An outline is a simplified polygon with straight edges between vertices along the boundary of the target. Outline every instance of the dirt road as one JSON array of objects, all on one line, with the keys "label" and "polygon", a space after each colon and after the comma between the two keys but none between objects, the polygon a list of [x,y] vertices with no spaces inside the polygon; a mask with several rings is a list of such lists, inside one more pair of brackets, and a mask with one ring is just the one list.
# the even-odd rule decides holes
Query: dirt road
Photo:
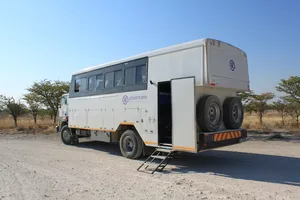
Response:
[{"label": "dirt road", "polygon": [[250,141],[237,145],[206,152],[197,155],[191,154],[182,154],[180,159],[174,161],[166,167],[165,172],[152,175],[136,171],[142,160],[129,160],[121,156],[117,145],[94,142],[83,142],[78,146],[67,146],[62,144],[57,135],[43,136],[23,135],[6,135],[0,134],[0,199],[74,199],[139,199],[179,199],[258,199],[265,200],[300,199],[300,142],[272,141]]}]

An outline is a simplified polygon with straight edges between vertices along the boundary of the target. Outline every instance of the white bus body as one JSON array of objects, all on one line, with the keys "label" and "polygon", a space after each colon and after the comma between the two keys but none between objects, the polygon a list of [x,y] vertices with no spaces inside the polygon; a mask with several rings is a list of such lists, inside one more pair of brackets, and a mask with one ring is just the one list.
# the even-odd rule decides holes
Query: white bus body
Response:
[{"label": "white bus body", "polygon": [[[247,131],[239,128],[241,124],[238,120],[243,121],[243,111],[239,104],[230,103],[235,107],[236,111],[224,112],[229,109],[224,107],[224,101],[228,98],[236,97],[237,92],[249,91],[249,81],[247,55],[240,49],[224,42],[212,39],[203,39],[169,47],[97,66],[84,69],[73,74],[70,86],[68,105],[68,112],[69,118],[68,125],[69,133],[72,137],[87,136],[94,140],[109,142],[118,142],[125,131],[132,130],[137,138],[142,141],[142,147],[149,146],[155,147],[166,146],[179,151],[198,152],[203,149],[232,144],[236,143],[239,139],[247,137]],[[223,121],[233,117],[235,112],[238,127],[229,128]],[[218,98],[221,104],[205,101],[200,99],[210,95]],[[124,156],[131,158],[140,156],[127,156],[120,140],[120,147]],[[205,122],[198,121],[205,118],[211,120],[210,125]],[[65,143],[69,143],[67,135],[65,139],[62,137]],[[204,104],[210,107],[205,109]],[[217,119],[221,119],[220,123]]]}]

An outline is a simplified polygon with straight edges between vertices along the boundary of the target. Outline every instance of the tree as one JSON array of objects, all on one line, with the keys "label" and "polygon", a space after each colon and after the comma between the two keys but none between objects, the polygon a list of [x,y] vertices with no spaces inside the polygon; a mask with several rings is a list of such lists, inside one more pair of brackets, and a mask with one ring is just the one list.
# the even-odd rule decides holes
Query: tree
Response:
[{"label": "tree", "polygon": [[284,97],[284,98],[288,103],[288,109],[289,115],[290,115],[296,119],[296,123],[298,128],[299,126],[300,106],[300,77],[296,76],[291,76],[287,79],[281,79],[281,81],[276,88],[278,91],[286,93],[289,96]]},{"label": "tree", "polygon": [[276,86],[277,91],[286,93],[287,94],[297,102],[298,102],[300,106],[300,77],[296,76],[290,76],[289,78],[285,80],[286,79],[281,79],[281,81],[277,87]]},{"label": "tree", "polygon": [[237,96],[240,97],[244,107],[245,112],[249,113],[251,115],[254,110],[255,105],[254,104],[251,100],[252,100],[251,95],[253,95],[253,91],[249,91],[251,92],[241,92],[237,93]]},{"label": "tree", "polygon": [[251,95],[255,94],[252,92],[254,91],[249,91],[251,92],[241,92],[237,93],[237,96],[241,98],[241,102],[242,101],[244,105],[246,105],[250,102],[251,98]]},{"label": "tree", "polygon": [[19,101],[17,101],[12,97],[8,97],[1,95],[0,96],[0,104],[1,106],[4,110],[6,112],[13,117],[14,123],[16,128],[18,126],[17,119],[18,121],[18,117],[26,113],[26,106]]},{"label": "tree", "polygon": [[284,119],[288,111],[287,103],[285,99],[284,98],[280,98],[282,99],[275,101],[277,102],[274,102],[272,107],[274,107],[272,108],[279,112],[281,117],[282,123],[283,126],[284,124]]},{"label": "tree", "polygon": [[268,92],[269,93],[255,94],[250,94],[249,99],[249,105],[251,105],[251,110],[252,108],[254,112],[258,113],[261,126],[263,123],[263,116],[266,110],[269,109],[269,105],[267,103],[268,101],[273,99],[276,96],[272,93]]},{"label": "tree", "polygon": [[56,118],[60,102],[60,100],[61,96],[69,91],[69,84],[68,82],[58,81],[50,81],[45,79],[39,82],[34,82],[34,84],[30,87],[26,89],[30,92],[29,94],[34,96],[35,99],[44,106],[51,109],[54,124],[56,122]]},{"label": "tree", "polygon": [[294,98],[290,96],[287,96],[283,98],[286,100],[287,104],[287,111],[290,116],[294,118],[295,118],[296,122],[297,129],[299,127],[299,123],[300,111],[300,107],[298,101],[294,99]]},{"label": "tree", "polygon": [[295,118],[296,122],[296,125],[298,129],[299,127],[299,122],[300,112],[300,108],[298,104],[299,103],[289,103],[288,106],[288,111],[291,117]]},{"label": "tree", "polygon": [[40,107],[38,99],[33,93],[29,93],[29,94],[24,95],[24,101],[25,99],[28,105],[29,110],[33,117],[34,123],[34,128],[36,128],[37,121],[37,117]]},{"label": "tree", "polygon": [[38,112],[38,117],[39,115],[42,120],[43,120],[47,117],[45,116],[50,116],[51,118],[52,113],[53,112],[49,110],[44,108],[41,108]]},{"label": "tree", "polygon": [[244,105],[244,111],[250,114],[251,116],[254,111],[255,111],[256,105],[255,103],[251,101],[251,102],[248,103]]}]

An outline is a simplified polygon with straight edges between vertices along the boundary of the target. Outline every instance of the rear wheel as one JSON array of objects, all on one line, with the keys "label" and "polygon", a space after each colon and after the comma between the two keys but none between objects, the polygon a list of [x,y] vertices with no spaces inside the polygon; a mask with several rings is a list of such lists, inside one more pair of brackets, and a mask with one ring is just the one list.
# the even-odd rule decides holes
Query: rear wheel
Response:
[{"label": "rear wheel", "polygon": [[217,131],[222,123],[223,113],[221,105],[219,98],[213,95],[208,95],[203,97],[198,101],[197,106],[197,122],[199,127],[204,131],[212,132],[213,131]]},{"label": "rear wheel", "polygon": [[224,115],[224,119],[223,120],[226,127],[226,128],[231,129],[236,129],[240,128],[243,122],[244,117],[244,113],[243,106],[241,100],[237,97],[229,97],[227,98],[226,98],[223,104]]},{"label": "rear wheel", "polygon": [[143,143],[141,139],[138,135],[136,131],[130,130],[126,130],[122,135],[119,143],[121,152],[124,157],[132,159],[135,159],[141,156],[143,152]]}]

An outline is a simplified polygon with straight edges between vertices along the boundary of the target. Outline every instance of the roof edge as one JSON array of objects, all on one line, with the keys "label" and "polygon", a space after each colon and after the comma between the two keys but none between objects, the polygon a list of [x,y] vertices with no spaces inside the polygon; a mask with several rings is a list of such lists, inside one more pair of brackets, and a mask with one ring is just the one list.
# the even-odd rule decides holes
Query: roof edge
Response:
[{"label": "roof edge", "polygon": [[92,66],[84,68],[73,73],[72,75],[76,75],[87,72],[102,68],[106,67],[107,66],[116,64],[128,61],[145,57],[151,57],[162,54],[178,50],[181,50],[186,48],[190,48],[194,46],[197,46],[203,43],[212,38],[202,38],[200,39],[194,40],[165,47],[164,47],[139,54],[123,58],[113,61],[104,63],[99,65]]}]

